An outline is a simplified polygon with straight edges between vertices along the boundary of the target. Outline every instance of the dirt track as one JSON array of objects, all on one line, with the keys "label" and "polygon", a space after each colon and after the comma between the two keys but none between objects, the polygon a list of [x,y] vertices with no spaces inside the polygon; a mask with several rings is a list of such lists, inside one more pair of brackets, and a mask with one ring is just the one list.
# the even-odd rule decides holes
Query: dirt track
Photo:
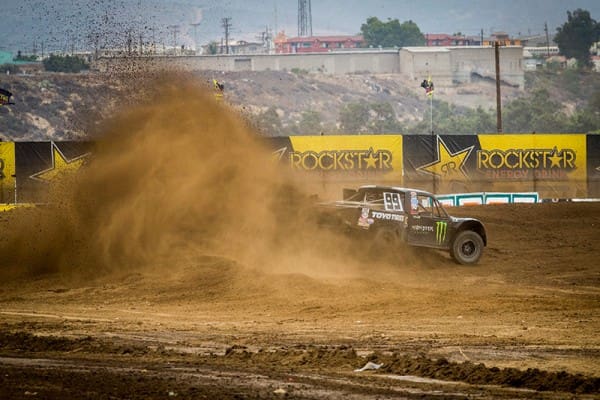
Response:
[{"label": "dirt track", "polygon": [[[193,395],[215,397],[278,397],[274,390],[282,388],[292,397],[322,397],[416,396],[420,393],[456,395],[531,397],[531,392],[479,386],[487,381],[523,388],[549,389],[542,395],[552,397],[557,391],[599,393],[599,266],[594,256],[600,254],[600,245],[597,235],[600,224],[600,204],[548,204],[544,205],[494,206],[453,210],[481,217],[489,230],[490,244],[482,261],[477,267],[456,266],[445,254],[417,252],[403,265],[364,263],[364,274],[342,278],[286,273],[267,273],[244,268],[220,256],[201,257],[176,275],[147,271],[104,277],[85,282],[74,282],[53,274],[3,283],[0,290],[2,392],[9,398],[36,392],[43,398],[59,398],[63,390],[75,397],[167,397],[169,391],[185,397]],[[506,367],[569,373],[562,376],[529,371],[534,380],[497,378]],[[394,374],[473,382],[475,386],[396,380],[383,376]],[[466,362],[501,368],[496,372],[468,372],[458,368]],[[370,360],[384,363],[383,372],[352,372]],[[456,365],[435,364],[443,358]],[[576,373],[597,379],[576,378]],[[12,335],[10,331],[34,335]]]},{"label": "dirt track", "polygon": [[[478,216],[487,227],[489,244],[480,264],[474,267],[457,266],[446,254],[430,251],[405,252],[376,261],[364,256],[363,246],[316,230],[305,212],[302,187],[288,188],[289,179],[265,162],[271,155],[250,139],[245,126],[193,90],[168,96],[175,99],[168,107],[149,102],[112,122],[106,129],[109,140],[95,152],[95,160],[80,177],[52,195],[56,200],[51,207],[10,211],[0,216],[0,398],[281,398],[403,398],[443,397],[558,398],[576,395],[594,397],[600,394],[600,237],[600,203],[573,203],[476,207],[451,210],[452,214]],[[384,365],[377,371],[353,372],[369,361]]]}]

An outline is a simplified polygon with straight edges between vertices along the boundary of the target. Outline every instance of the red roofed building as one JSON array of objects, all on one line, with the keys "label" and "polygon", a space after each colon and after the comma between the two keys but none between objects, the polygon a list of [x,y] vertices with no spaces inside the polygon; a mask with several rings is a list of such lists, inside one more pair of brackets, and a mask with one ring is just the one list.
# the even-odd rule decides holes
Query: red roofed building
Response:
[{"label": "red roofed building", "polygon": [[460,35],[438,34],[425,34],[427,46],[442,46],[446,47],[451,46],[459,46],[480,45],[482,40],[472,37],[468,37]]},{"label": "red roofed building", "polygon": [[304,53],[318,53],[336,51],[361,47],[365,44],[362,36],[322,36],[300,37],[287,38],[284,33],[279,33],[275,39],[275,49],[277,54]]}]

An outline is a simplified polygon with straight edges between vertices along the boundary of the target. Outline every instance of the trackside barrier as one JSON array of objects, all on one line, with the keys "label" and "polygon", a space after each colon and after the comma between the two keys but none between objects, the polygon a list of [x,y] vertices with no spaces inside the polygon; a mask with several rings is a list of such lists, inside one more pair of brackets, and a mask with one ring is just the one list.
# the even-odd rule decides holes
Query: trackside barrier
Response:
[{"label": "trackside barrier", "polygon": [[503,204],[524,203],[537,203],[540,201],[538,192],[522,192],[518,193],[498,192],[479,192],[477,193],[469,193],[451,194],[437,195],[436,197],[441,204],[445,206],[451,206],[455,207],[459,206],[478,205]]},{"label": "trackside barrier", "polygon": [[572,202],[600,202],[600,198],[545,198],[540,200],[540,202],[545,203],[553,203]]}]

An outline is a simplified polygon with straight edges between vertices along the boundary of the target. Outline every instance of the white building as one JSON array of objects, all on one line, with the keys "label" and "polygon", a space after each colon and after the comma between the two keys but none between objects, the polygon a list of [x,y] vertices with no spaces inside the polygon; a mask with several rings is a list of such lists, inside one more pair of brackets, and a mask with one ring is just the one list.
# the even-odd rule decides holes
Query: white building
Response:
[{"label": "white building", "polygon": [[[495,63],[495,51],[493,47],[485,46],[458,46],[454,47],[405,47],[400,50],[400,73],[416,81],[429,76],[433,76],[437,85],[448,86],[454,83],[467,83],[474,79],[485,78],[495,79],[496,74]],[[501,79],[509,84],[524,88],[523,50],[522,46],[501,46],[499,50],[499,59]]]}]

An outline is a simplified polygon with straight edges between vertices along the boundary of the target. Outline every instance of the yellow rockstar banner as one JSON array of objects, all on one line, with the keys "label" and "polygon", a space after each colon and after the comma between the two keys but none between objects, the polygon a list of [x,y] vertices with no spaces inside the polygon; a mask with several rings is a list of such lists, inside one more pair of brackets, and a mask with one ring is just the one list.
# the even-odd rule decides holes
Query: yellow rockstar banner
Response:
[{"label": "yellow rockstar banner", "polygon": [[549,180],[568,180],[585,181],[587,176],[586,169],[587,158],[586,149],[586,136],[581,134],[534,134],[530,135],[508,134],[478,135],[480,148],[476,153],[476,169],[490,179]]},{"label": "yellow rockstar banner", "polygon": [[289,138],[291,143],[292,150],[288,153],[289,161],[292,170],[299,171],[357,172],[362,173],[391,173],[402,174],[403,161],[402,156],[403,152],[401,135],[362,136],[356,135],[341,135],[339,136],[294,136]]},{"label": "yellow rockstar banner", "polygon": [[15,183],[15,145],[11,142],[0,142],[0,203],[13,202]]}]

